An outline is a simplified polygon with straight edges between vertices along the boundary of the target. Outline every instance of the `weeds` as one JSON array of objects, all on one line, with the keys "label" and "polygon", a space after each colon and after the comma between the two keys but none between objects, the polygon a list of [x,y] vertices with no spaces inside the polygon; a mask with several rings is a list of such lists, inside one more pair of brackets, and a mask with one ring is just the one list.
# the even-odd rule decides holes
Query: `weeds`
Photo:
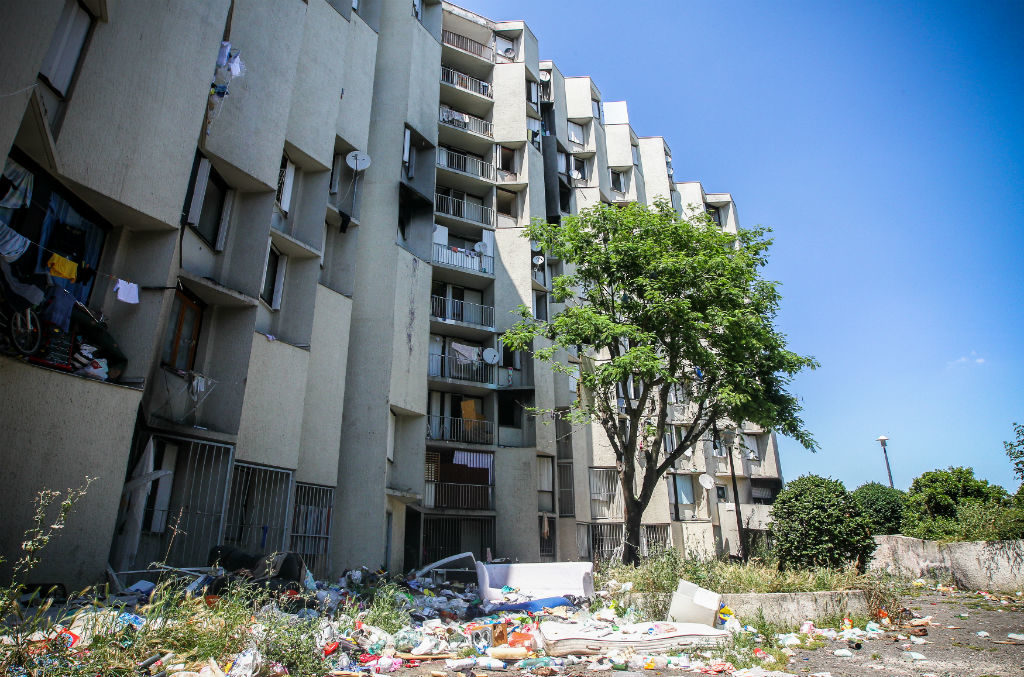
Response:
[{"label": "weeds", "polygon": [[398,586],[391,582],[387,582],[376,589],[369,607],[363,620],[368,624],[379,628],[389,633],[394,633],[411,623],[411,618],[405,606],[405,599]]}]

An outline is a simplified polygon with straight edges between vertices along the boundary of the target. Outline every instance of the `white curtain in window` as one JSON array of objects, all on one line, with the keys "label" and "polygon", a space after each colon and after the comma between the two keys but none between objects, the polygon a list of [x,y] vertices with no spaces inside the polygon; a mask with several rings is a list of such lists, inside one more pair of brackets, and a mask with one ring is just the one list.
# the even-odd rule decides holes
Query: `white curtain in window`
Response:
[{"label": "white curtain in window", "polygon": [[675,503],[683,505],[690,505],[694,504],[694,497],[692,477],[688,475],[677,475],[674,477],[675,483]]},{"label": "white curtain in window", "polygon": [[570,121],[568,124],[568,135],[570,141],[581,145],[584,144],[584,128],[580,124]]},{"label": "white curtain in window", "polygon": [[66,94],[76,68],[91,22],[91,16],[74,0],[66,0],[49,48],[39,71],[62,96]]},{"label": "white curtain in window", "polygon": [[554,484],[553,481],[553,459],[548,457],[537,457],[538,477],[538,483],[537,487],[538,491],[543,491],[548,492],[553,491]]},{"label": "white curtain in window", "polygon": [[760,459],[760,454],[758,444],[757,436],[750,434],[743,434],[743,440],[745,447],[745,452],[749,459]]}]

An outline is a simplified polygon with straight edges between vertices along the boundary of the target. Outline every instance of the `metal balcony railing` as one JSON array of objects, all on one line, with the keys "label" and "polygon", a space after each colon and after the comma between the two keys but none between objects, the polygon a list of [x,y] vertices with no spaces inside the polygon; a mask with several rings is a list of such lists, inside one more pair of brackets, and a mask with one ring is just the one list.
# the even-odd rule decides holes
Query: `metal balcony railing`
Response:
[{"label": "metal balcony railing", "polygon": [[487,485],[468,484],[427,481],[425,485],[423,504],[424,508],[438,508],[480,510],[494,510],[493,493],[493,486]]},{"label": "metal balcony railing", "polygon": [[496,181],[496,174],[494,165],[469,155],[456,152],[442,147],[437,149],[437,163],[438,167],[449,169],[490,181]]},{"label": "metal balcony railing", "polygon": [[494,274],[493,256],[482,254],[470,249],[455,247],[439,243],[434,243],[432,257],[434,262],[466,270],[487,274]]},{"label": "metal balcony railing", "polygon": [[494,427],[491,421],[450,417],[435,415],[427,415],[426,439],[481,444],[493,444],[494,438]]},{"label": "metal balcony railing", "polygon": [[490,227],[494,220],[494,210],[485,206],[436,193],[435,198],[435,212],[479,223]]},{"label": "metal balcony railing", "polygon": [[459,300],[447,298],[442,296],[432,295],[431,300],[431,313],[433,317],[441,319],[458,321],[483,327],[494,327],[494,307]]},{"label": "metal balcony railing", "polygon": [[469,131],[489,138],[493,138],[493,127],[492,123],[481,118],[449,108],[442,106],[439,109],[439,122],[452,127]]},{"label": "metal balcony railing", "polygon": [[493,94],[491,90],[491,84],[446,66],[442,66],[441,71],[441,82],[448,84],[460,89],[478,94],[485,97],[493,99]]},{"label": "metal balcony railing", "polygon": [[451,355],[429,354],[428,359],[428,376],[459,380],[490,385],[494,383],[494,366],[479,360],[468,360],[458,355]]},{"label": "metal balcony railing", "polygon": [[442,32],[442,43],[478,57],[487,61],[494,61],[494,51],[491,47],[466,36],[456,33],[452,31],[443,29]]}]

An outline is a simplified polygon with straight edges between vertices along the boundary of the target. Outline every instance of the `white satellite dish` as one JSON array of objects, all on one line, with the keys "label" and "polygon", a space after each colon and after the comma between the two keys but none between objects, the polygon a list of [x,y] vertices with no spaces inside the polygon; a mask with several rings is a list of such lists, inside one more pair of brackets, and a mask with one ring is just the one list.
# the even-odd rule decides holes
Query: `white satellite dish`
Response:
[{"label": "white satellite dish", "polygon": [[493,348],[485,348],[482,355],[485,363],[492,365],[497,364],[499,356],[498,352]]},{"label": "white satellite dish", "polygon": [[541,266],[544,262],[545,260],[543,256],[538,256],[533,257],[532,261],[535,266]]},{"label": "white satellite dish", "polygon": [[513,59],[517,56],[516,55],[515,49],[510,47],[511,48],[506,48],[503,52],[504,56]]},{"label": "white satellite dish", "polygon": [[539,242],[535,240],[530,240],[530,244],[532,252],[540,252],[541,250],[541,246]]},{"label": "white satellite dish", "polygon": [[364,152],[356,150],[347,154],[345,160],[347,165],[355,171],[360,172],[365,170],[371,165],[371,159],[369,155]]},{"label": "white satellite dish", "polygon": [[582,173],[578,170],[573,169],[570,173],[570,176],[574,179],[578,180],[583,178]]},{"label": "white satellite dish", "polygon": [[483,254],[487,254],[487,244],[483,242],[476,242],[473,247],[474,251]]},{"label": "white satellite dish", "polygon": [[549,71],[540,71],[539,77],[541,82],[547,82],[551,80],[551,75]]},{"label": "white satellite dish", "polygon": [[705,473],[698,476],[698,482],[704,489],[709,490],[715,486],[715,481],[709,474]]}]

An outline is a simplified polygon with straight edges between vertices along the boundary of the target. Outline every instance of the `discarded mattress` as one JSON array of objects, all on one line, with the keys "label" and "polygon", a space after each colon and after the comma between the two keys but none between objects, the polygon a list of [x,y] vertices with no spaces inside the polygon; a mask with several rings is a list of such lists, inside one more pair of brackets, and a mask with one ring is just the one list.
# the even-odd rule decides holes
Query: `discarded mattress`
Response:
[{"label": "discarded mattress", "polygon": [[697,647],[721,646],[731,635],[726,631],[695,623],[644,623],[621,625],[618,630],[568,623],[545,621],[539,625],[546,653],[551,656],[606,654],[616,650],[631,649],[642,655],[658,654]]},{"label": "discarded mattress", "polygon": [[593,576],[593,564],[588,562],[487,564],[477,561],[476,567],[480,597],[485,601],[502,600],[504,596],[501,588],[508,586],[515,589],[519,594],[532,598],[545,598],[569,595],[587,597],[594,597]]},{"label": "discarded mattress", "polygon": [[535,613],[541,612],[544,608],[569,607],[576,607],[574,601],[563,596],[558,597],[549,597],[517,602],[504,603],[486,607],[487,613],[494,614],[515,611],[523,611]]}]

